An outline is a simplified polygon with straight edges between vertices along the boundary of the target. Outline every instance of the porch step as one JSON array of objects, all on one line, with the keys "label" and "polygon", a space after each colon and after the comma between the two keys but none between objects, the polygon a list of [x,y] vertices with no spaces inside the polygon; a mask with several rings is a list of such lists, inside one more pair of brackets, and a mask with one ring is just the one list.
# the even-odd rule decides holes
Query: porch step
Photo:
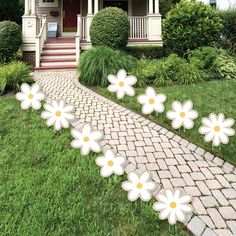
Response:
[{"label": "porch step", "polygon": [[66,59],[62,60],[61,59],[59,60],[41,60],[41,65],[42,67],[51,66],[76,66],[76,61],[75,59],[71,59],[67,60]]},{"label": "porch step", "polygon": [[45,43],[41,54],[40,61],[40,67],[34,69],[39,70],[62,69],[74,69],[77,67],[76,58],[76,52],[75,39],[73,38],[49,38],[46,43]]},{"label": "porch step", "polygon": [[78,67],[73,65],[72,65],[69,65],[65,66],[48,66],[34,67],[34,70],[53,70],[68,69],[75,69]]}]

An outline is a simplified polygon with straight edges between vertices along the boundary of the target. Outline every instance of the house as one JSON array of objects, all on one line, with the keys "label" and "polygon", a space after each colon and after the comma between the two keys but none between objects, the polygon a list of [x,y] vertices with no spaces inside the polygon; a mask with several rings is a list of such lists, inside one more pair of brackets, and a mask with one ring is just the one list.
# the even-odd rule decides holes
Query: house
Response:
[{"label": "house", "polygon": [[236,8],[236,0],[197,0],[198,2],[202,2],[208,4],[221,10],[226,10],[232,8]]},{"label": "house", "polygon": [[[25,0],[25,11],[22,20],[22,25],[23,41],[22,48],[25,61],[32,63],[39,69],[60,68],[74,68],[78,62],[81,50],[85,50],[91,47],[91,42],[89,32],[90,25],[95,14],[100,10],[106,7],[113,6],[119,7],[128,13],[130,24],[130,33],[128,45],[132,46],[137,45],[158,45],[162,46],[161,31],[161,16],[159,12],[159,0]],[[47,30],[52,28],[48,23],[56,23],[57,29],[57,37],[49,38]]]}]

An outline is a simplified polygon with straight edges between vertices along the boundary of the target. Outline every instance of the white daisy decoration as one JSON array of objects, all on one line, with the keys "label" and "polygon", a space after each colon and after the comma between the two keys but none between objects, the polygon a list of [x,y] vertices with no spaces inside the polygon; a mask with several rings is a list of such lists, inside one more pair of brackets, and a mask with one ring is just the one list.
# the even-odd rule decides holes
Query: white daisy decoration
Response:
[{"label": "white daisy decoration", "polygon": [[116,156],[112,150],[107,150],[106,152],[105,150],[104,156],[98,157],[96,160],[96,164],[101,167],[101,171],[100,172],[102,177],[108,177],[112,175],[113,173],[120,176],[124,174],[124,167],[125,161],[126,161],[124,157],[117,155]]},{"label": "white daisy decoration", "polygon": [[234,136],[235,134],[235,130],[231,127],[233,126],[235,122],[232,118],[227,119],[226,120],[224,114],[220,113],[218,115],[214,114],[210,114],[208,118],[203,118],[202,121],[202,125],[199,129],[199,132],[204,135],[205,135],[204,139],[207,143],[208,142],[212,141],[213,146],[218,146],[222,143],[223,144],[228,144],[229,140],[229,136]]},{"label": "white daisy decoration", "polygon": [[51,104],[46,104],[44,105],[45,111],[42,112],[41,116],[42,118],[47,120],[46,123],[49,126],[54,126],[54,129],[57,131],[61,130],[63,128],[69,128],[70,124],[71,121],[75,119],[74,112],[74,107],[70,105],[66,105],[63,101],[58,102],[53,100]]},{"label": "white daisy decoration", "polygon": [[143,105],[142,110],[143,113],[146,114],[150,114],[154,111],[160,113],[164,112],[165,108],[163,104],[166,100],[166,96],[163,94],[156,94],[155,90],[151,87],[148,87],[145,92],[145,94],[139,95],[137,99],[139,103]]},{"label": "white daisy decoration", "polygon": [[26,110],[30,108],[31,107],[36,110],[39,110],[41,107],[41,100],[42,102],[45,98],[44,94],[41,91],[40,93],[40,88],[38,84],[34,84],[31,86],[25,83],[24,82],[21,86],[21,92],[18,92],[16,95],[16,99],[19,101],[21,101],[21,108],[24,110]]},{"label": "white daisy decoration", "polygon": [[177,221],[184,222],[186,217],[186,214],[190,214],[192,212],[192,208],[188,203],[192,200],[191,196],[187,195],[182,195],[180,190],[170,191],[172,190],[167,189],[166,191],[165,189],[165,194],[158,194],[157,196],[158,202],[157,202],[153,205],[153,209],[160,212],[159,217],[159,218],[163,220],[168,218],[168,220],[169,224],[174,225]]},{"label": "white daisy decoration", "polygon": [[198,117],[198,112],[194,110],[193,109],[193,105],[192,101],[188,100],[182,104],[178,101],[174,101],[172,104],[172,110],[168,111],[167,114],[167,118],[171,120],[172,120],[172,126],[174,129],[178,129],[183,126],[183,127],[187,129],[192,129],[194,126],[194,122],[192,121]]},{"label": "white daisy decoration", "polygon": [[148,201],[150,200],[152,196],[152,192],[156,190],[157,186],[156,183],[150,180],[151,176],[150,176],[149,172],[145,172],[140,176],[134,172],[132,172],[128,174],[128,180],[130,181],[126,181],[122,183],[122,188],[126,191],[128,191],[128,198],[130,201],[134,201],[138,199],[139,198],[141,198],[142,201]]},{"label": "white daisy decoration", "polygon": [[84,125],[81,131],[80,131],[76,129],[72,129],[71,133],[74,138],[75,139],[71,142],[71,146],[74,148],[78,148],[82,150],[81,151],[82,155],[88,155],[90,151],[90,150],[97,153],[101,152],[101,147],[99,143],[100,140],[102,139],[103,135],[100,131],[93,131],[91,126],[87,124],[85,125]]},{"label": "white daisy decoration", "polygon": [[133,96],[135,95],[135,91],[133,87],[132,86],[137,82],[137,78],[134,76],[127,76],[126,70],[122,69],[118,71],[117,76],[113,75],[108,75],[108,81],[111,83],[108,87],[108,91],[113,93],[116,92],[116,95],[118,99],[122,99],[125,95],[125,94],[129,96]]}]

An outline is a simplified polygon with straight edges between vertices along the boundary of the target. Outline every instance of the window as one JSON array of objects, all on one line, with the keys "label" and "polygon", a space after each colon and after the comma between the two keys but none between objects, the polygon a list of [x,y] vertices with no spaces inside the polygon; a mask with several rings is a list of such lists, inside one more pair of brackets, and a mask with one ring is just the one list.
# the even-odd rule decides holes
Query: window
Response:
[{"label": "window", "polygon": [[39,0],[39,7],[58,7],[58,0]]},{"label": "window", "polygon": [[216,0],[210,0],[210,4],[212,7],[216,7]]}]

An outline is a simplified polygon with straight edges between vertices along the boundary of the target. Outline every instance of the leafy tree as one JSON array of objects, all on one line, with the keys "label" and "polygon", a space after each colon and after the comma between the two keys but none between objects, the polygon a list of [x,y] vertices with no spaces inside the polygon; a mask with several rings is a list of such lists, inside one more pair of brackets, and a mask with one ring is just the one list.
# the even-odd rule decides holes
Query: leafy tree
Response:
[{"label": "leafy tree", "polygon": [[18,23],[21,23],[21,17],[23,14],[24,7],[24,3],[23,0],[0,0],[0,21],[7,20],[14,21]]}]

